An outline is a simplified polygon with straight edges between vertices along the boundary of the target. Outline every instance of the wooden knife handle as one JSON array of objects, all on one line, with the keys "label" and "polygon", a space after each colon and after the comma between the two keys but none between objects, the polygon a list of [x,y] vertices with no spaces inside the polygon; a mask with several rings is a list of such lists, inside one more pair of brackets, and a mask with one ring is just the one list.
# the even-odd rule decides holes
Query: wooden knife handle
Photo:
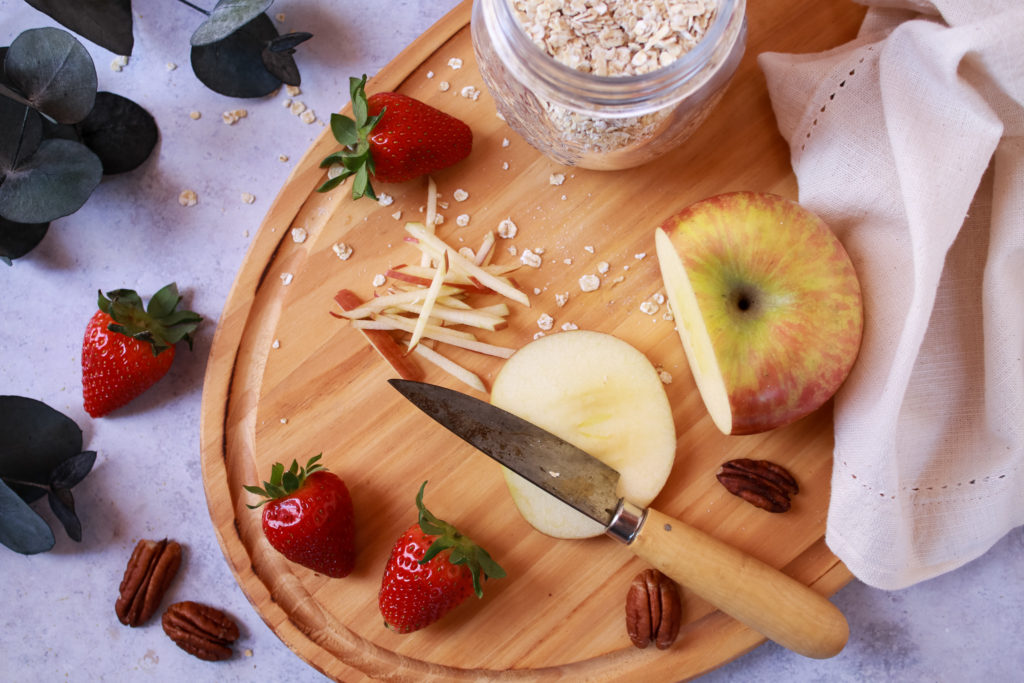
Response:
[{"label": "wooden knife handle", "polygon": [[802,655],[815,658],[828,658],[840,653],[848,639],[849,627],[843,614],[825,597],[778,570],[707,534],[653,509],[648,509],[646,518],[628,547],[640,558],[733,617],[779,644]]}]

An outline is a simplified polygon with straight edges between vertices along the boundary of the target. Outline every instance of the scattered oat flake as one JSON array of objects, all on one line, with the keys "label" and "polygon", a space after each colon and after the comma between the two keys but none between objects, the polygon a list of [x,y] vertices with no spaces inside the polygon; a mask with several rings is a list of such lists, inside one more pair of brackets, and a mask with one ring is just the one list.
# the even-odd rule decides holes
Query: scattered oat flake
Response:
[{"label": "scattered oat flake", "polygon": [[595,249],[594,247],[590,245],[586,245],[585,247],[584,245],[584,250],[591,254],[595,254]]},{"label": "scattered oat flake", "polygon": [[189,115],[192,120],[199,120],[201,117],[201,112],[197,111],[191,111]]},{"label": "scattered oat flake", "polygon": [[455,200],[460,202],[464,201],[469,198],[469,193],[463,189],[459,188],[454,191],[453,196]]},{"label": "scattered oat flake", "polygon": [[333,251],[339,259],[344,261],[349,259],[353,253],[353,247],[343,242],[338,242],[331,246]]},{"label": "scattered oat flake", "polygon": [[562,307],[567,303],[570,295],[569,291],[563,293],[556,293],[555,298],[557,306]]},{"label": "scattered oat flake", "polygon": [[300,120],[307,124],[313,124],[317,119],[315,112],[310,109],[308,109],[299,115]]},{"label": "scattered oat flake", "polygon": [[283,13],[278,13],[275,18],[280,22],[284,22],[286,17],[285,13],[281,12]]},{"label": "scattered oat flake", "polygon": [[255,201],[255,196],[252,194],[244,191],[241,195],[241,201],[247,204],[253,204]]},{"label": "scattered oat flake", "polygon": [[426,74],[426,78],[431,79],[434,77],[434,72],[432,71],[428,71]]},{"label": "scattered oat flake", "polygon": [[129,60],[128,56],[121,55],[114,58],[111,63],[111,70],[115,72],[121,72],[124,67],[128,65]]},{"label": "scattered oat flake", "polygon": [[282,101],[282,105],[286,108],[290,108],[291,107],[293,103],[291,99],[286,99]]},{"label": "scattered oat flake", "polygon": [[646,253],[645,252],[641,252],[634,255],[635,260],[641,260],[645,258],[646,257]]},{"label": "scattered oat flake", "polygon": [[579,329],[578,325],[570,322],[562,324],[561,329],[564,331],[570,331]]},{"label": "scattered oat flake", "polygon": [[663,314],[662,318],[666,321],[674,321],[674,316],[671,310],[666,310]]},{"label": "scattered oat flake", "polygon": [[177,64],[176,64],[172,62],[167,62],[166,67],[167,71],[173,71],[177,69]]},{"label": "scattered oat flake", "polygon": [[503,170],[509,170],[510,167],[508,162],[506,161],[507,162],[503,162],[502,166]]},{"label": "scattered oat flake", "polygon": [[558,186],[563,184],[565,180],[565,175],[561,173],[552,173],[549,177],[549,184],[553,185]]},{"label": "scattered oat flake", "polygon": [[277,349],[281,347],[280,340],[276,339],[272,342],[271,346],[273,349]]},{"label": "scattered oat flake", "polygon": [[298,116],[305,112],[307,108],[303,102],[299,101],[293,101],[289,108],[292,114]]},{"label": "scattered oat flake", "polygon": [[293,280],[293,273],[282,273],[280,276],[283,285],[290,285]]},{"label": "scattered oat flake", "polygon": [[504,149],[510,146],[510,140],[507,138],[503,138],[501,145]]},{"label": "scattered oat flake", "polygon": [[516,236],[518,230],[517,226],[510,217],[501,221],[498,226],[497,231],[498,236],[505,239],[510,239]]},{"label": "scattered oat flake", "polygon": [[552,329],[554,324],[554,320],[548,313],[543,313],[537,320],[537,324],[540,329],[547,331]]},{"label": "scattered oat flake", "polygon": [[542,292],[544,290],[540,289],[542,288],[536,287],[532,290],[534,294],[539,296]]},{"label": "scattered oat flake", "polygon": [[516,256],[518,253],[517,247],[514,245],[510,245],[507,250],[508,250],[509,254]]},{"label": "scattered oat flake", "polygon": [[639,307],[642,312],[649,315],[653,315],[659,310],[659,306],[654,302],[649,300],[641,303]]},{"label": "scattered oat flake", "polygon": [[658,372],[659,378],[662,382],[662,383],[667,385],[672,383],[673,378],[671,374],[667,371],[661,368]]},{"label": "scattered oat flake", "polygon": [[284,154],[279,154],[278,157],[279,161],[283,162],[288,162],[289,160],[289,156]]},{"label": "scattered oat flake", "polygon": [[393,204],[394,200],[393,196],[385,193],[381,193],[378,198],[378,203],[382,206],[389,206]]},{"label": "scattered oat flake", "polygon": [[458,253],[467,259],[471,261],[475,258],[475,254],[473,250],[467,246],[463,246],[458,249]]},{"label": "scattered oat flake", "polygon": [[460,95],[465,98],[470,99],[475,101],[479,99],[481,93],[477,88],[471,85],[467,85],[462,88],[460,92]]},{"label": "scattered oat flake", "polygon": [[442,214],[438,213],[436,213],[434,217],[434,221],[433,221],[435,225],[440,225],[444,223],[445,219],[445,218]]},{"label": "scattered oat flake", "polygon": [[600,279],[595,274],[588,274],[579,278],[579,286],[582,292],[591,292],[597,290],[600,286]]},{"label": "scattered oat flake", "polygon": [[392,216],[395,220],[400,220],[402,216],[402,210],[401,212],[400,210],[393,213]]},{"label": "scattered oat flake", "polygon": [[372,281],[372,286],[377,287],[383,286],[386,282],[386,276],[382,274],[376,274]]},{"label": "scattered oat flake", "polygon": [[450,83],[446,81],[442,81],[439,83],[439,87],[440,91],[445,92],[449,90],[450,88]]},{"label": "scattered oat flake", "polygon": [[301,243],[305,242],[308,236],[308,233],[306,229],[301,227],[296,227],[291,230],[291,237],[295,243]]},{"label": "scattered oat flake", "polygon": [[184,207],[190,207],[196,205],[198,201],[198,195],[192,190],[184,190],[179,194],[178,201],[179,204]]},{"label": "scattered oat flake", "polygon": [[545,333],[542,331],[538,331],[533,335],[533,339],[536,340],[545,336]]},{"label": "scattered oat flake", "polygon": [[239,120],[246,117],[248,113],[246,109],[235,109],[237,110],[226,111],[222,113],[222,121],[227,125],[233,125]]},{"label": "scattered oat flake", "polygon": [[290,85],[286,85],[285,90],[288,96],[294,97],[301,94],[301,90],[298,86]]},{"label": "scattered oat flake", "polygon": [[656,303],[660,305],[665,303],[665,295],[659,292],[652,295],[652,300]]},{"label": "scattered oat flake", "polygon": [[566,265],[572,265],[573,261],[572,258],[565,258],[562,262]]},{"label": "scattered oat flake", "polygon": [[470,214],[461,214],[456,217],[456,224],[461,227],[465,227],[469,224],[470,220]]},{"label": "scattered oat flake", "polygon": [[602,261],[598,263],[597,268],[598,272],[602,274],[607,274],[610,268],[610,264],[606,261]]},{"label": "scattered oat flake", "polygon": [[520,256],[520,261],[525,265],[536,268],[540,268],[542,264],[542,259],[539,255],[527,248],[523,250],[522,254]]},{"label": "scattered oat flake", "polygon": [[453,57],[448,60],[448,66],[454,70],[462,69],[463,64],[463,60],[457,57]]}]

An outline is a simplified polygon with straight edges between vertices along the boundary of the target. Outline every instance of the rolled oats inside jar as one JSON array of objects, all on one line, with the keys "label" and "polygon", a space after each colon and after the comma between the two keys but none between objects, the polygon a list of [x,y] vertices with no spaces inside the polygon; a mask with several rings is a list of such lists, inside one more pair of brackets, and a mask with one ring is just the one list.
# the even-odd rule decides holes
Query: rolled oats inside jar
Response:
[{"label": "rolled oats inside jar", "polygon": [[591,168],[615,169],[639,165],[664,153],[686,138],[704,120],[724,90],[742,55],[745,39],[745,0],[475,0],[471,26],[478,65],[503,117],[535,147],[561,163]]}]

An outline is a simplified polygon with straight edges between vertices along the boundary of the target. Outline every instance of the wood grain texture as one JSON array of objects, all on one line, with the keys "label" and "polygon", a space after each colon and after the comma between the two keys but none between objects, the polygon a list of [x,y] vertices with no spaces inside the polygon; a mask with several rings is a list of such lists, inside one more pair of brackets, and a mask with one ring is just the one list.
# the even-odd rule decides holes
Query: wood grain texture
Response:
[{"label": "wood grain texture", "polygon": [[[313,192],[324,177],[317,163],[337,146],[327,130],[302,159],[273,203],[238,274],[215,334],[204,387],[201,442],[203,474],[210,515],[232,572],[262,618],[298,655],[329,676],[341,680],[622,680],[643,673],[643,680],[675,681],[697,676],[751,650],[763,639],[683,589],[685,623],[679,639],[668,651],[638,650],[630,644],[624,625],[624,596],[643,563],[609,538],[561,542],[533,532],[516,513],[496,464],[430,422],[386,384],[390,369],[350,325],[331,316],[334,292],[344,287],[369,298],[374,274],[417,256],[403,241],[403,221],[417,218],[426,196],[425,181],[377,187],[395,198],[393,206],[350,200],[345,187],[325,195]],[[544,247],[545,266],[515,275],[531,296],[531,308],[513,304],[509,328],[485,335],[489,342],[518,348],[532,339],[540,313],[628,340],[674,378],[667,387],[679,438],[676,464],[656,507],[756,557],[829,596],[851,577],[824,545],[832,446],[831,405],[789,427],[759,436],[725,437],[715,430],[699,398],[672,322],[640,312],[638,305],[662,289],[653,246],[653,228],[686,204],[720,192],[743,189],[797,196],[786,144],[778,135],[756,54],[766,51],[809,52],[833,47],[853,37],[864,10],[844,0],[752,0],[747,51],[736,78],[715,113],[682,148],[643,168],[614,173],[564,168],[541,157],[499,120],[486,91],[476,102],[458,95],[465,84],[484,89],[473,61],[467,0],[427,32],[370,81],[367,91],[399,90],[464,119],[474,131],[474,150],[467,160],[434,176],[448,205],[439,233],[455,245],[477,246],[484,232],[509,216],[519,225],[518,249]],[[510,578],[486,584],[484,600],[473,599],[425,631],[399,636],[384,629],[375,601],[389,546],[415,518],[414,493],[428,479],[425,501],[435,514],[458,525],[503,564]],[[241,485],[265,479],[273,462],[307,458],[321,451],[326,465],[347,481],[357,510],[359,558],[352,576],[331,580],[290,563],[268,546]],[[788,514],[771,515],[727,494],[713,477],[720,463],[736,457],[772,458],[792,471],[802,487]],[[490,382],[502,361],[455,350],[447,353]],[[597,292],[580,293],[578,277],[596,271],[600,260],[612,268]],[[442,372],[424,366],[426,380],[465,390]],[[340,261],[330,247],[341,240],[355,248],[351,260]],[[291,227],[305,227],[309,238],[299,244],[288,235]],[[470,192],[465,203],[451,200],[457,187]],[[471,214],[469,227],[455,227],[458,213]],[[563,186],[548,184],[554,172],[567,174]],[[457,72],[446,65],[452,56],[465,60]],[[564,308],[554,302],[560,292],[571,292]]]}]

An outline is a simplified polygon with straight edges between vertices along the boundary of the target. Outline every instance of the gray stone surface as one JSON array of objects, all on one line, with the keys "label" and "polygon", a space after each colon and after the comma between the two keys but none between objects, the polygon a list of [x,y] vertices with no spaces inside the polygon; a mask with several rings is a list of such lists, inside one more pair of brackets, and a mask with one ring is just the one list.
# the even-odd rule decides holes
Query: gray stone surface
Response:
[{"label": "gray stone surface", "polygon": [[[0,266],[4,294],[0,310],[0,393],[37,397],[69,415],[84,428],[87,447],[100,452],[94,472],[74,490],[85,528],[83,543],[75,545],[60,531],[53,552],[25,558],[0,547],[0,681],[246,681],[251,680],[316,681],[324,678],[285,647],[257,615],[231,576],[208,516],[201,481],[198,437],[202,381],[212,332],[235,275],[263,217],[289,173],[334,111],[347,102],[347,76],[376,72],[452,6],[455,0],[374,1],[278,0],[269,13],[284,13],[283,29],[312,31],[316,37],[299,48],[297,57],[304,83],[298,99],[317,113],[317,122],[304,124],[283,105],[284,93],[252,101],[232,100],[205,89],[190,71],[188,38],[203,17],[181,3],[135,1],[135,54],[119,73],[109,67],[115,56],[89,43],[102,88],[133,98],[156,117],[162,136],[153,157],[137,172],[106,179],[80,211],[55,223],[42,245],[12,268]],[[1018,528],[979,560],[959,570],[907,590],[887,594],[854,582],[834,598],[850,618],[852,634],[848,648],[832,661],[810,661],[768,644],[707,676],[705,680],[864,681],[1012,681],[1024,672],[1024,533]],[[96,290],[124,286],[149,294],[172,279],[178,280],[189,306],[208,317],[191,355],[186,349],[159,387],[113,417],[92,421],[81,408],[79,359],[82,329],[95,304]],[[117,583],[135,539],[167,535],[186,544],[186,559],[168,599],[210,600],[236,616],[243,626],[236,659],[214,666],[183,655],[155,625],[130,631],[117,622],[112,609]],[[21,0],[0,0],[0,45],[6,45],[23,30],[54,23]],[[230,127],[221,121],[222,111],[245,108],[249,115]],[[176,198],[186,188],[198,193],[198,205],[183,209]],[[254,194],[254,204],[243,203],[242,193]]]}]

